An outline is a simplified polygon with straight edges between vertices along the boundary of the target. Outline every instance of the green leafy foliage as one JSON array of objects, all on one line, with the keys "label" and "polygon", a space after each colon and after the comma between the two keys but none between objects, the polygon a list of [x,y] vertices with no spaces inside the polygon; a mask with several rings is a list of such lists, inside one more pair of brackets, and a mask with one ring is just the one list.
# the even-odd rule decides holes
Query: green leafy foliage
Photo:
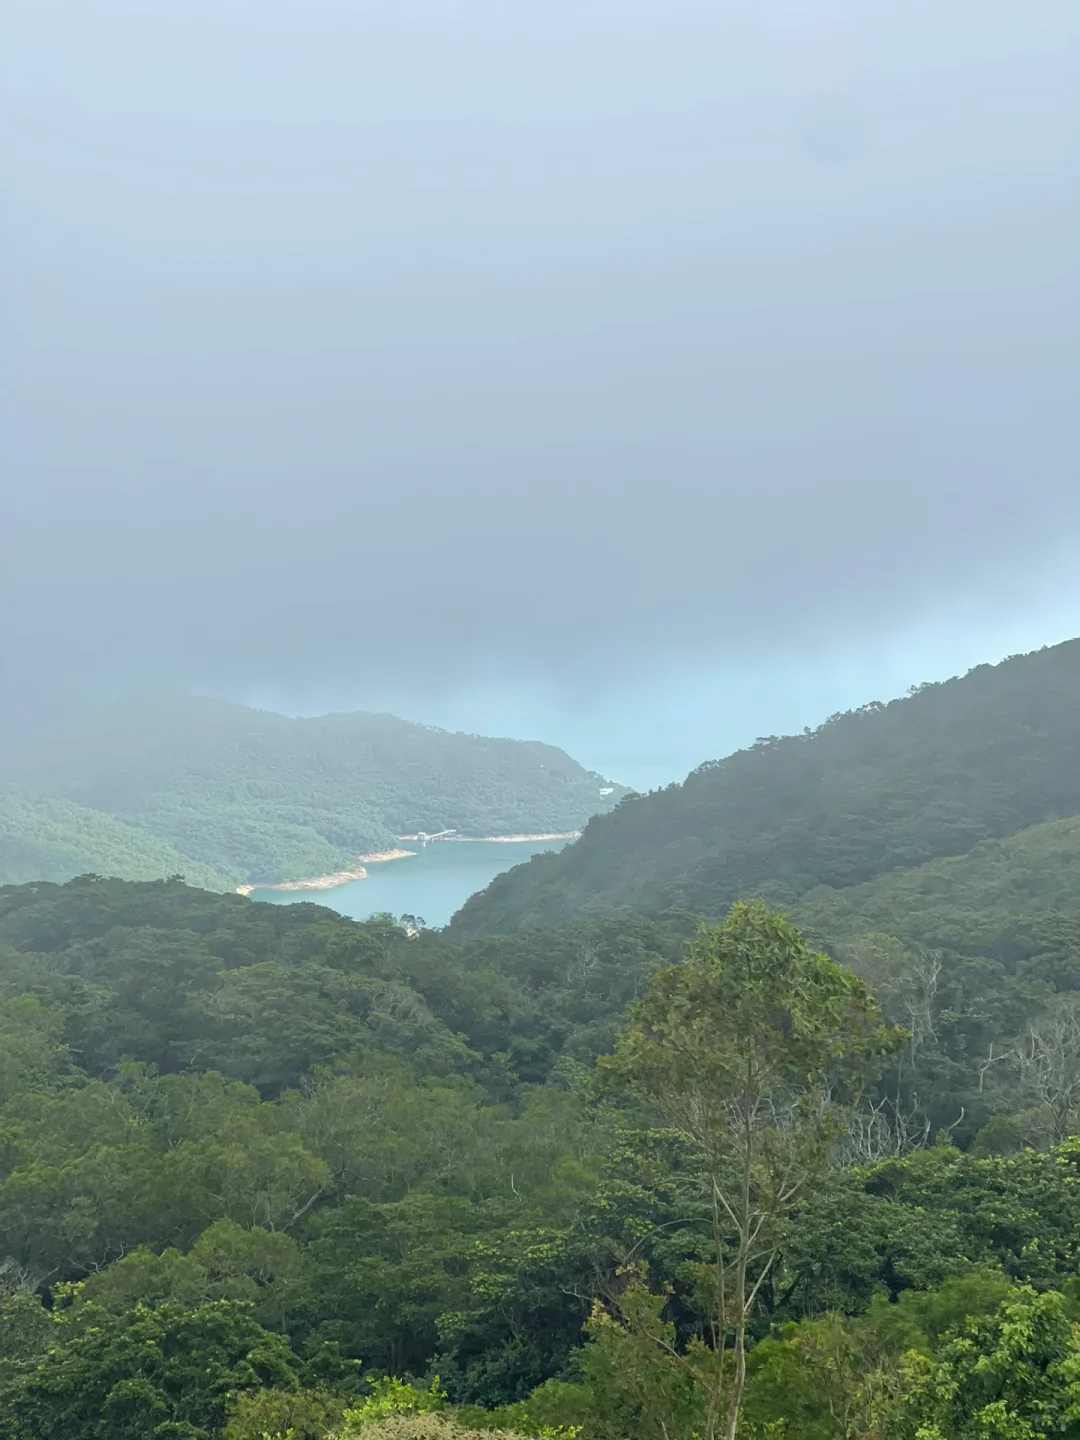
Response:
[{"label": "green leafy foliage", "polygon": [[[737,905],[721,926],[700,929],[692,917],[590,919],[497,937],[421,931],[384,917],[354,923],[315,905],[267,906],[179,883],[86,879],[0,889],[0,1435],[207,1440],[452,1440],[496,1432],[561,1440],[680,1440],[725,1427],[731,1379],[741,1346],[746,1368],[736,1439],[1069,1434],[1080,1227],[1079,1117],[1065,1105],[1061,1144],[1011,1059],[979,1071],[992,1045],[1008,1048],[1073,991],[1069,913],[1034,911],[945,948],[851,923],[838,927],[826,953],[763,904]],[[988,1383],[971,1388],[964,1356]],[[979,1113],[956,1125],[955,1104]]]},{"label": "green leafy foliage", "polygon": [[341,1397],[320,1389],[288,1390],[263,1388],[237,1392],[228,1405],[228,1420],[222,1432],[222,1440],[324,1440],[332,1432],[338,1432],[346,1403]]},{"label": "green leafy foliage", "polygon": [[1006,1298],[991,1316],[973,1316],[946,1337],[928,1358],[916,1352],[904,1357],[901,1394],[896,1409],[896,1432],[903,1437],[953,1437],[966,1440],[991,1436],[1011,1440],[1032,1440],[1036,1437],[1076,1433],[1080,1428],[1080,1329],[1063,1294],[1024,1289]]},{"label": "green leafy foliage", "polygon": [[387,1376],[375,1382],[361,1404],[345,1411],[344,1420],[348,1428],[359,1429],[383,1420],[392,1415],[426,1414],[442,1410],[445,1406],[446,1394],[440,1387],[438,1376],[434,1376],[428,1386],[423,1388],[408,1384],[392,1376]]},{"label": "green leafy foliage", "polygon": [[392,1413],[379,1420],[369,1420],[358,1423],[348,1423],[336,1440],[356,1440],[362,1435],[365,1440],[516,1440],[512,1431],[487,1427],[479,1431],[462,1425],[452,1416],[435,1411]]},{"label": "green leafy foliage", "polygon": [[253,1319],[247,1306],[221,1300],[189,1310],[170,1305],[137,1307],[120,1316],[88,1307],[75,1313],[61,1313],[54,1321],[46,1349],[11,1366],[0,1396],[0,1415],[20,1440],[100,1440],[139,1440],[148,1435],[176,1440],[206,1440],[221,1433],[229,1400],[238,1390],[298,1386],[302,1369],[284,1337],[270,1334]]},{"label": "green leafy foliage", "polygon": [[606,1179],[603,1158],[617,1140],[588,1091],[589,1066],[618,1030],[621,1012],[648,973],[678,955],[687,924],[586,924],[549,939],[456,941],[380,919],[357,925],[316,906],[270,907],[173,883],[88,879],[0,890],[0,1021],[6,1041],[0,1070],[0,1277],[37,1290],[71,1317],[242,1302],[268,1332],[286,1335],[315,1385],[355,1394],[359,1360],[368,1374],[423,1374],[438,1356],[457,1398],[511,1404],[552,1374],[580,1344],[593,1274],[617,1255],[628,1215],[610,1203],[621,1183]]},{"label": "green leafy foliage", "polygon": [[[675,1343],[674,1329],[639,1276],[619,1300],[626,1345],[645,1351],[630,1363],[636,1374],[664,1365],[671,1371],[671,1396],[701,1395],[694,1427],[709,1440],[722,1429],[735,1440],[745,1383],[747,1336],[758,1296],[783,1246],[785,1230],[801,1194],[825,1166],[830,1143],[843,1123],[843,1105],[853,1103],[903,1037],[886,1029],[863,984],[824,955],[814,952],[793,925],[756,902],[736,905],[722,926],[701,929],[687,949],[685,962],[654,974],[612,1056],[600,1060],[601,1072],[640,1096],[688,1147],[688,1177],[711,1221],[711,1243],[696,1268],[694,1299],[702,1310],[703,1330],[683,1351]],[[606,1341],[608,1314],[598,1305],[593,1324]],[[671,1428],[686,1426],[671,1413]]]}]

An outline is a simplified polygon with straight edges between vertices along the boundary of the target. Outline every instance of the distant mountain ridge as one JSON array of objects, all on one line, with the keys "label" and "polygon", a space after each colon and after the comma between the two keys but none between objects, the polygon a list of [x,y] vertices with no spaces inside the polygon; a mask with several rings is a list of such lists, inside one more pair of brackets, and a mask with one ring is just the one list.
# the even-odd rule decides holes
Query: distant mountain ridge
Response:
[{"label": "distant mountain ridge", "polygon": [[[298,719],[204,697],[157,692],[81,711],[3,748],[0,777],[9,788],[0,794],[0,882],[29,878],[58,879],[96,868],[127,878],[150,878],[138,854],[138,836],[146,837],[143,857],[157,874],[166,863],[196,883],[269,883],[339,871],[363,853],[393,848],[399,834],[455,829],[468,836],[572,831],[628,793],[547,744],[459,734],[366,711]],[[35,863],[45,866],[31,877],[26,870]]]},{"label": "distant mountain ridge", "polygon": [[593,819],[578,842],[558,855],[544,854],[506,873],[468,901],[451,923],[457,930],[495,933],[563,922],[575,916],[632,915],[655,917],[674,907],[717,917],[738,897],[757,893],[788,908],[819,886],[844,889],[944,857],[964,855],[983,841],[1003,838],[1048,820],[1080,814],[1080,641],[1075,640],[918,689],[904,698],[838,715],[804,735],[768,739],[695,771],[680,785],[623,800],[612,812]]}]

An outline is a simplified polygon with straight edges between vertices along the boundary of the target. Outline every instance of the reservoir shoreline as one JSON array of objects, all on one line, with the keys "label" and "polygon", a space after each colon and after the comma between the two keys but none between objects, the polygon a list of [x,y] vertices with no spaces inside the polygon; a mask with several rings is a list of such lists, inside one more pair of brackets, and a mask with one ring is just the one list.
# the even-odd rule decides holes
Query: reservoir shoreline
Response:
[{"label": "reservoir shoreline", "polygon": [[517,834],[505,836],[476,836],[448,835],[442,843],[535,843],[559,840],[570,841],[580,838],[581,830],[534,834]]},{"label": "reservoir shoreline", "polygon": [[[236,887],[236,894],[248,896],[255,891],[293,892],[326,891],[367,878],[366,866],[415,856],[417,851],[402,849],[393,849],[358,856],[356,866],[350,869],[310,878],[273,883],[248,883]],[[446,836],[438,842],[505,844],[577,840],[582,832],[577,831],[501,836],[472,836],[454,835]]]},{"label": "reservoir shoreline", "polygon": [[236,893],[247,896],[256,890],[289,891],[325,891],[367,877],[367,865],[385,862],[414,856],[417,852],[403,849],[393,849],[359,856],[354,868],[320,876],[271,884],[260,882],[246,884],[236,887]]}]

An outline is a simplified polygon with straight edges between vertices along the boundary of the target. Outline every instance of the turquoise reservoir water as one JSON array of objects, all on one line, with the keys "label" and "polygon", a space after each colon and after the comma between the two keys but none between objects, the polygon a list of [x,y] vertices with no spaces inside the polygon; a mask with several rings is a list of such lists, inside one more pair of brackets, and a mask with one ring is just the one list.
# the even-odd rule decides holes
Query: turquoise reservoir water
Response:
[{"label": "turquoise reservoir water", "polygon": [[563,848],[563,841],[479,842],[432,842],[410,857],[367,865],[367,878],[324,891],[278,891],[263,889],[252,891],[252,899],[281,904],[315,902],[353,918],[361,919],[378,912],[421,916],[428,926],[443,926],[470,895],[485,887],[495,876],[543,851]]}]

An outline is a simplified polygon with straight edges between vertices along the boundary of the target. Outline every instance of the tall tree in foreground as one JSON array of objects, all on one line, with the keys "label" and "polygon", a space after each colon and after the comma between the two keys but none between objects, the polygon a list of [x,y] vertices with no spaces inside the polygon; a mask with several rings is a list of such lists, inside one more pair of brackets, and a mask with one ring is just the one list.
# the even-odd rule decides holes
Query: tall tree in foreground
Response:
[{"label": "tall tree in foreground", "polygon": [[757,1298],[783,1243],[787,1219],[844,1128],[845,1115],[887,1056],[903,1042],[904,1032],[887,1028],[864,984],[825,955],[814,952],[796,928],[759,902],[736,904],[720,927],[700,929],[682,964],[653,974],[613,1055],[600,1062],[610,1079],[631,1092],[678,1134],[690,1154],[689,1179],[710,1220],[710,1252],[698,1269],[696,1298],[706,1319],[703,1334],[683,1351],[657,1305],[647,1303],[643,1278],[632,1284],[615,1314],[597,1310],[591,1332],[640,1366],[642,1345],[689,1385],[700,1401],[703,1440],[734,1439],[746,1380],[747,1329]]}]

